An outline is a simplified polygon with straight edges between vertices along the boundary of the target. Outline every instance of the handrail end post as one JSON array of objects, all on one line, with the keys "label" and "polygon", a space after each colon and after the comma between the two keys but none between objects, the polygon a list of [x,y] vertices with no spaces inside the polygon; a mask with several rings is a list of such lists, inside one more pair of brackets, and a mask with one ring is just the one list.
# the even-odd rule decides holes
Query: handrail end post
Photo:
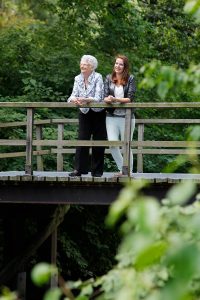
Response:
[{"label": "handrail end post", "polygon": [[33,175],[32,166],[30,165],[25,165],[25,175],[31,175],[29,176]]},{"label": "handrail end post", "polygon": [[122,169],[122,175],[129,176],[130,176],[130,168],[127,166],[123,166]]}]

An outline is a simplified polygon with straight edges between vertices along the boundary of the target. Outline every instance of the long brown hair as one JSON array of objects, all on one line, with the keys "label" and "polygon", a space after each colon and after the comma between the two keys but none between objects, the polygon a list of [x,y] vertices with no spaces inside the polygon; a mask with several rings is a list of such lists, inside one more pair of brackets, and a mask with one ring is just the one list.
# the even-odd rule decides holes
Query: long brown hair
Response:
[{"label": "long brown hair", "polygon": [[[123,60],[124,65],[124,69],[122,75],[121,81],[120,84],[125,85],[127,84],[129,76],[129,63],[128,58],[124,55],[118,54],[120,55],[117,55],[115,59],[115,63],[117,58],[118,59],[119,58]],[[113,82],[116,83],[118,81],[116,75],[116,73],[113,67],[112,75],[111,77]]]}]

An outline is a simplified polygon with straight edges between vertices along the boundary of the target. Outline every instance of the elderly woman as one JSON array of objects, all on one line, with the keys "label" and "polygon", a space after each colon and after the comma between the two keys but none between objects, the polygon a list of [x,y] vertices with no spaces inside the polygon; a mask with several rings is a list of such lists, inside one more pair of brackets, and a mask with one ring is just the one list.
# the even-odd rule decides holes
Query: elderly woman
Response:
[{"label": "elderly woman", "polygon": [[[72,93],[67,102],[72,102],[80,106],[79,117],[79,121],[78,140],[90,140],[92,136],[93,140],[105,140],[106,138],[105,114],[105,110],[101,108],[87,108],[81,107],[87,102],[92,100],[97,102],[101,102],[103,97],[103,88],[104,90],[102,75],[95,71],[98,65],[97,59],[93,56],[89,55],[83,55],[80,62],[80,69],[81,73],[77,76],[75,78],[73,89]],[[76,148],[75,163],[75,168],[73,172],[69,173],[69,176],[80,176],[88,173],[90,169],[92,176],[97,177],[101,177],[103,173],[104,161],[104,155],[105,147],[92,147],[91,164],[91,169],[89,162],[89,147],[80,146]]]},{"label": "elderly woman", "polygon": [[[118,55],[115,60],[114,66],[113,67],[112,74],[107,75],[105,80],[104,87],[104,101],[109,104],[116,103],[128,103],[133,101],[134,99],[136,89],[134,77],[133,75],[129,74],[129,65],[128,58],[123,55]],[[122,108],[118,108],[114,109],[112,108],[108,110],[106,118],[106,125],[108,140],[111,141],[118,141],[119,139],[124,140],[125,120],[125,110]],[[111,153],[116,163],[119,172],[114,175],[117,176],[122,176],[123,158],[119,147],[111,147]],[[132,139],[135,126],[135,118],[132,113],[132,120],[131,141]],[[130,161],[131,167],[130,165],[131,172],[133,168],[133,157],[131,151]]]}]

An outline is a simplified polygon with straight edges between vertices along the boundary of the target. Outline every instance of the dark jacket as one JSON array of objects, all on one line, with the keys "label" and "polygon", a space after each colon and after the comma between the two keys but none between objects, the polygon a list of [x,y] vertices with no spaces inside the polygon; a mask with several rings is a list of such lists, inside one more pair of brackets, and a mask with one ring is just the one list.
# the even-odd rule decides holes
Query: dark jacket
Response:
[{"label": "dark jacket", "polygon": [[[135,99],[134,98],[136,90],[135,80],[133,75],[130,75],[128,80],[127,84],[123,86],[124,92],[124,98],[130,98],[131,102]],[[104,98],[109,96],[110,95],[114,96],[115,85],[112,81],[111,78],[111,74],[110,74],[106,76],[104,83]],[[114,108],[109,108],[106,110],[110,113],[112,113],[114,110]]]},{"label": "dark jacket", "polygon": [[[136,89],[136,87],[134,77],[133,75],[130,75],[127,84],[123,86],[124,90],[124,97],[126,98],[130,98],[131,101],[133,101],[135,95]],[[105,80],[104,83],[104,98],[110,95],[114,96],[114,93],[115,85],[111,80],[111,74],[107,75]]]}]

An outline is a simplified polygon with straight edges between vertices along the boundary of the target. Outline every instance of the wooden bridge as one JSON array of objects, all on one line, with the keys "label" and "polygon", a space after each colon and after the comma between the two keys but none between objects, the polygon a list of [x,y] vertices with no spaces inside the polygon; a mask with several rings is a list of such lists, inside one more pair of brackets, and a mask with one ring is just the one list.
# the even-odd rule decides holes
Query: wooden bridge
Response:
[{"label": "wooden bridge", "polygon": [[[165,196],[166,191],[175,183],[185,180],[191,180],[196,182],[199,190],[200,182],[200,174],[162,173],[162,169],[156,173],[144,173],[144,155],[187,155],[197,160],[200,153],[200,141],[152,140],[145,140],[145,126],[167,125],[192,126],[200,124],[200,119],[168,119],[164,118],[150,119],[136,119],[137,139],[130,141],[131,123],[131,110],[155,109],[160,110],[200,108],[200,102],[184,102],[142,103],[116,104],[111,106],[126,108],[125,127],[125,136],[124,141],[79,141],[64,138],[67,126],[77,126],[78,120],[69,118],[37,120],[37,109],[47,109],[66,110],[66,115],[70,108],[78,107],[71,103],[60,103],[50,102],[46,103],[36,102],[0,102],[0,108],[19,110],[24,113],[24,120],[15,122],[8,122],[0,123],[0,130],[7,128],[21,128],[21,138],[11,139],[2,139],[3,132],[0,137],[0,160],[13,159],[24,157],[24,170],[0,170],[0,219],[9,214],[4,212],[13,210],[18,213],[19,218],[23,218],[23,214],[27,215],[27,211],[34,211],[33,207],[37,207],[41,210],[48,210],[46,204],[50,204],[50,212],[55,207],[54,216],[46,227],[25,250],[18,249],[17,254],[3,269],[0,273],[0,282],[8,281],[11,270],[20,271],[29,257],[44,241],[48,236],[52,235],[51,261],[56,264],[56,229],[64,217],[71,204],[92,205],[107,205],[116,199],[125,182],[135,180],[145,179],[152,184],[144,191],[161,199]],[[68,155],[75,153],[75,146],[105,146],[107,155],[110,146],[119,146],[123,148],[124,157],[123,166],[123,177],[115,178],[111,172],[105,172],[101,178],[93,177],[89,174],[79,177],[68,177],[69,170],[64,170],[64,165]],[[44,169],[44,155],[51,155],[56,156],[56,170],[48,171]],[[44,128],[54,128],[57,138],[49,140],[43,136]],[[137,159],[137,164],[133,173],[130,172],[130,148]],[[24,293],[24,275],[22,271],[19,276],[20,280],[19,289]],[[90,103],[87,107],[105,107],[105,104],[99,104]],[[19,230],[24,225],[20,222],[19,228],[14,225],[15,230]],[[52,278],[52,286],[56,280]],[[13,151],[14,147],[18,151]],[[25,206],[25,210],[20,208]]]},{"label": "wooden bridge", "polygon": [[[74,203],[85,204],[108,204],[114,200],[123,183],[128,180],[145,179],[156,185],[158,190],[160,186],[166,186],[184,179],[199,181],[199,174],[172,174],[162,173],[162,169],[157,173],[144,173],[143,159],[145,155],[179,155],[181,154],[197,156],[200,154],[200,141],[194,141],[144,140],[145,126],[166,125],[177,126],[175,125],[187,126],[200,124],[200,119],[136,119],[137,137],[132,142],[130,139],[131,123],[131,109],[143,110],[146,109],[152,109],[163,110],[193,108],[198,109],[200,106],[200,102],[188,102],[142,103],[116,104],[111,106],[116,107],[124,107],[126,110],[126,116],[125,137],[124,142],[114,141],[81,141],[64,139],[64,134],[67,126],[74,125],[78,123],[77,119],[50,119],[40,120],[34,119],[34,112],[37,116],[37,109],[56,109],[69,111],[70,108],[78,107],[70,103],[58,103],[52,102],[48,103],[34,102],[0,102],[0,108],[22,110],[25,114],[24,121],[1,123],[0,128],[2,130],[6,128],[21,128],[24,139],[0,139],[0,146],[6,146],[7,152],[0,151],[0,159],[8,159],[21,157],[25,157],[25,162],[24,171],[13,170],[0,172],[0,186],[1,192],[0,203],[12,202],[23,203],[33,203],[70,204]],[[69,178],[67,169],[64,171],[64,161],[67,160],[67,155],[75,153],[75,147],[80,145],[85,146],[105,146],[108,154],[110,146],[121,146],[124,150],[123,177],[119,178],[115,178],[112,173],[105,172],[101,178],[96,178],[89,175],[75,178]],[[57,157],[57,165],[56,170],[48,171],[44,170],[43,156],[52,155]],[[43,137],[43,131],[47,128],[53,128],[56,132],[56,137],[53,141]],[[131,147],[137,163],[136,169],[133,174],[130,171],[129,157]],[[89,107],[105,107],[105,104],[94,103],[86,105]],[[54,186],[50,196],[45,197],[46,190],[48,190],[50,186]],[[23,147],[25,151],[8,151],[8,147],[18,149]],[[39,187],[41,194],[36,195],[36,186]],[[33,165],[33,157],[36,156],[36,163]],[[84,188],[84,194],[80,192]]]}]

